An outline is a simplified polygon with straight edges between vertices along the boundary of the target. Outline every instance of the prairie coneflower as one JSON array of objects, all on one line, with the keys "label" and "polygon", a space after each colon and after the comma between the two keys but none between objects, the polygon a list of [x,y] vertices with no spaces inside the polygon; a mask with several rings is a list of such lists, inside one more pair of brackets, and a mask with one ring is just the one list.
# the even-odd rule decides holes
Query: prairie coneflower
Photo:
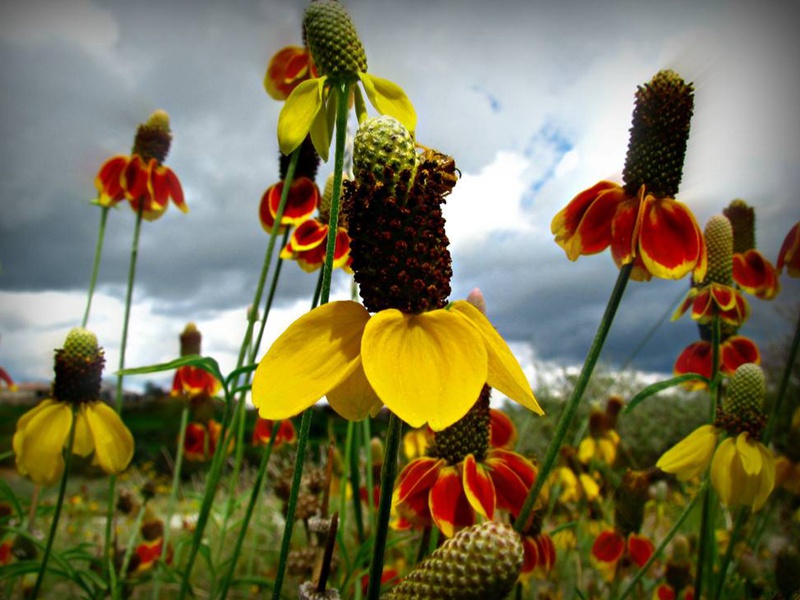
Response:
[{"label": "prairie coneflower", "polygon": [[291,420],[282,420],[276,432],[274,426],[274,422],[269,420],[257,417],[253,432],[252,441],[252,445],[267,445],[271,437],[275,436],[274,448],[278,448],[285,444],[294,444],[297,440],[297,435],[296,430]]},{"label": "prairie coneflower", "polygon": [[286,100],[297,85],[310,78],[318,76],[311,54],[305,47],[295,46],[287,46],[278,51],[270,60],[264,79],[264,88],[273,99],[281,101]]},{"label": "prairie coneflower", "polygon": [[[184,365],[177,369],[174,376],[171,392],[171,396],[192,399],[199,397],[211,397],[218,393],[222,387],[220,382],[208,371],[192,365]],[[189,322],[180,336],[180,356],[200,355],[202,336],[195,324]]]},{"label": "prairie coneflower", "polygon": [[755,240],[755,210],[744,201],[740,199],[735,199],[723,211],[724,215],[729,219],[733,228],[734,245],[733,252],[733,278],[738,286],[746,292],[764,300],[773,300],[780,290],[780,283],[777,270],[763,255],[756,247]]},{"label": "prairie coneflower", "polygon": [[94,453],[93,463],[101,467],[107,474],[121,473],[128,465],[133,455],[134,445],[133,436],[115,411],[99,399],[102,371],[105,359],[94,334],[84,328],[74,328],[68,334],[62,349],[56,351],[55,364],[55,378],[52,390],[52,398],[45,400],[19,418],[12,442],[18,471],[38,484],[51,486],[61,478],[64,468],[62,450],[66,446],[71,428],[75,428],[72,452],[85,457]]},{"label": "prairie coneflower", "polygon": [[157,220],[166,212],[170,198],[184,214],[188,211],[179,179],[171,169],[163,164],[170,147],[172,136],[170,130],[169,117],[165,111],[157,110],[137,130],[131,155],[118,155],[107,160],[101,167],[95,179],[95,184],[99,195],[95,202],[102,207],[115,205],[123,200],[127,200],[134,211],[142,210],[142,218],[149,221]]},{"label": "prairie coneflower", "polygon": [[346,182],[343,209],[347,215],[353,261],[352,266],[364,305],[350,301],[329,302],[300,317],[277,339],[258,366],[253,381],[253,401],[263,418],[282,419],[298,414],[324,396],[339,414],[350,420],[361,420],[384,404],[401,419],[416,428],[428,422],[433,430],[445,429],[466,414],[486,383],[535,412],[542,413],[524,373],[503,339],[479,310],[465,300],[447,304],[452,273],[441,205],[457,180],[452,159],[432,152],[419,159],[409,131],[389,116],[365,120],[357,133],[354,146],[355,181]]},{"label": "prairie coneflower", "polygon": [[570,260],[577,260],[578,256],[598,253],[610,247],[613,259],[618,266],[633,263],[632,279],[648,280],[653,276],[669,279],[678,279],[695,269],[701,276],[705,269],[705,251],[701,232],[690,209],[675,198],[680,183],[693,106],[693,88],[672,71],[660,71],[646,84],[637,90],[627,157],[623,174],[624,186],[605,180],[580,193],[552,219],[551,229],[556,241],[565,251]]},{"label": "prairie coneflower", "polygon": [[795,278],[800,277],[800,222],[797,222],[789,231],[780,249],[776,266],[778,272],[782,272],[785,266],[789,276]]}]

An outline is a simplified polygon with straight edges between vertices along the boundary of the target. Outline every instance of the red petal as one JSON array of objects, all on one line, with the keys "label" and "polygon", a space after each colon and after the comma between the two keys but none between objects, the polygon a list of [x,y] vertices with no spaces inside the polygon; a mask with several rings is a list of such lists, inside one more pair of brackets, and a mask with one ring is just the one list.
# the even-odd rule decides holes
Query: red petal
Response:
[{"label": "red petal", "polygon": [[754,342],[748,338],[743,336],[732,336],[720,345],[721,365],[721,369],[723,373],[730,375],[734,373],[739,366],[746,363],[760,363],[760,353],[758,348]]},{"label": "red petal", "polygon": [[567,206],[555,216],[551,224],[551,229],[557,243],[563,247],[571,260],[576,260],[579,255],[593,254],[603,251],[611,241],[611,222],[618,204],[624,199],[624,193],[619,185],[608,181],[601,181],[590,188],[581,192],[570,201]]},{"label": "red petal", "polygon": [[490,439],[489,443],[491,447],[509,449],[515,445],[517,437],[516,429],[510,418],[503,412],[497,409],[490,409]]},{"label": "red petal", "polygon": [[677,359],[673,370],[676,375],[691,373],[696,373],[708,378],[711,376],[712,366],[712,351],[710,343],[702,340],[693,343],[686,347],[681,353]]},{"label": "red petal", "polygon": [[398,476],[394,493],[393,504],[406,502],[409,497],[422,493],[426,494],[432,488],[438,477],[439,471],[446,462],[442,459],[438,459],[430,457],[421,457],[409,463],[404,468]]},{"label": "red petal", "polygon": [[475,513],[466,497],[462,484],[462,479],[456,466],[442,468],[439,472],[439,476],[429,495],[429,510],[435,524],[445,536],[452,537],[458,529],[475,524]]},{"label": "red petal", "polygon": [[521,570],[523,574],[533,572],[539,564],[539,548],[534,537],[525,535],[526,536],[522,536],[522,541],[524,554],[523,555],[523,564]]},{"label": "red petal", "polygon": [[101,167],[95,179],[95,185],[99,194],[98,203],[102,206],[112,206],[125,199],[125,193],[122,184],[122,174],[127,164],[131,157],[125,156],[116,156],[107,160]]},{"label": "red petal", "polygon": [[628,536],[628,554],[635,564],[640,567],[644,566],[654,552],[654,545],[647,537],[632,533]]},{"label": "red petal", "polygon": [[786,265],[787,271],[790,276],[795,278],[800,277],[800,222],[798,222],[789,231],[780,249],[777,261],[777,269],[780,273]]},{"label": "red petal", "polygon": [[202,394],[212,396],[218,392],[221,386],[214,376],[204,370],[190,365],[181,367],[177,369],[173,380],[171,395],[176,396],[183,394],[193,397]]},{"label": "red petal", "polygon": [[290,241],[293,252],[299,252],[315,248],[327,240],[328,226],[320,222],[316,219],[311,218],[300,223],[291,235]]},{"label": "red petal", "polygon": [[614,530],[607,530],[600,533],[596,539],[592,547],[592,553],[595,558],[603,562],[610,563],[616,562],[622,556],[625,546],[625,540],[619,533]]},{"label": "red petal", "polygon": [[646,202],[639,235],[638,243],[642,258],[649,271],[655,276],[668,279],[679,279],[694,269],[701,257],[701,232],[690,210],[682,203],[669,198],[664,198]]},{"label": "red petal", "polygon": [[277,100],[286,100],[296,86],[311,76],[311,62],[309,53],[303,47],[295,46],[291,46],[280,49],[270,61],[264,81],[265,88],[271,97]]},{"label": "red petal", "polygon": [[473,454],[468,454],[464,461],[462,475],[462,482],[464,491],[469,502],[473,509],[488,519],[493,521],[496,502],[495,489],[490,476],[485,467],[477,462]]},{"label": "red petal", "polygon": [[638,198],[627,198],[620,203],[613,217],[611,225],[611,249],[612,257],[618,266],[630,263],[636,254],[635,237],[635,232],[639,218],[641,202]]},{"label": "red petal", "polygon": [[522,456],[506,450],[498,449],[493,449],[488,452],[485,463],[490,469],[490,474],[495,488],[496,502],[497,507],[509,511],[516,516],[525,500],[528,492],[536,477],[536,469],[530,461]]},{"label": "red petal", "polygon": [[270,209],[272,195],[276,193],[276,188],[279,200],[283,184],[282,180],[281,182],[274,184],[267,189],[262,196],[259,208],[259,217],[262,227],[267,233],[271,233],[275,220],[274,215]]},{"label": "red petal", "polygon": [[776,270],[758,250],[752,249],[733,255],[733,277],[737,284],[745,291],[762,299],[773,299],[779,291],[779,282],[776,275]]},{"label": "red petal", "polygon": [[656,590],[656,600],[675,600],[675,594],[674,590],[670,585],[666,584],[660,584]]}]

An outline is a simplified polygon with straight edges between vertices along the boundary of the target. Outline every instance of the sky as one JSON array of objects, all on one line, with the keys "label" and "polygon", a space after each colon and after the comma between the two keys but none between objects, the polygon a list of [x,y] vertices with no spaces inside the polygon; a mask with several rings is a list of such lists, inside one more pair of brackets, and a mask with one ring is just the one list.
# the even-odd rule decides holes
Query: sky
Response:
[{"label": "sky", "polygon": [[[679,198],[692,208],[701,227],[736,197],[756,208],[758,246],[773,263],[787,231],[800,217],[797,192],[800,187],[800,77],[796,11],[789,1],[556,1],[353,0],[345,2],[366,48],[370,72],[403,86],[418,112],[417,141],[454,157],[462,176],[444,208],[454,268],[452,299],[463,298],[476,286],[484,292],[489,318],[511,345],[535,386],[545,374],[583,363],[618,273],[608,252],[570,262],[549,233],[551,219],[576,194],[601,179],[621,180],[635,90],[661,69],[671,68],[696,86],[695,111]],[[18,382],[50,380],[54,351],[83,315],[100,217],[93,180],[105,158],[129,152],[136,127],[158,108],[169,112],[174,139],[166,164],[180,177],[190,212],[184,215],[172,206],[162,218],[142,225],[126,361],[129,368],[167,361],[178,356],[178,335],[190,320],[203,332],[203,353],[217,358],[224,371],[233,369],[269,239],[256,216],[261,195],[278,177],[276,126],[281,104],[268,97],[261,84],[270,57],[283,46],[300,43],[303,2],[198,0],[190,2],[54,0],[0,4],[0,362]],[[680,350],[698,337],[689,316],[672,323],[668,317],[688,286],[687,281],[629,283],[601,360],[611,367],[667,374]],[[106,351],[109,374],[118,367],[124,302],[135,214],[122,204],[109,215],[101,267],[89,325]],[[752,317],[740,330],[765,348],[788,336],[797,317],[800,284],[783,276],[783,291],[773,303],[751,299]],[[288,324],[308,310],[316,279],[291,263],[284,265],[260,355]],[[332,298],[350,297],[350,277],[336,272]],[[126,387],[141,387],[146,380],[168,386],[166,376],[126,378]],[[332,169],[332,160],[320,168],[320,183]]]}]

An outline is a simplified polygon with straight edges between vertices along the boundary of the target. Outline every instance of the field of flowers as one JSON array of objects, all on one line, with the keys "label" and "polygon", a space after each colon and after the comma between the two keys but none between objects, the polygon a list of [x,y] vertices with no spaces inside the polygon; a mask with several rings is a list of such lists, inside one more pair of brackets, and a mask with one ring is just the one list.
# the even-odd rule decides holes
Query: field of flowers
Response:
[{"label": "field of flowers", "polygon": [[[450,299],[451,260],[441,207],[461,177],[456,159],[426,146],[412,102],[398,84],[367,71],[366,53],[348,13],[336,0],[313,0],[306,9],[297,45],[276,50],[263,79],[268,96],[284,104],[277,124],[281,178],[263,194],[258,216],[270,236],[235,368],[228,373],[202,351],[202,331],[189,322],[180,336],[180,356],[167,363],[134,367],[125,362],[141,227],[163,216],[169,205],[188,210],[179,176],[165,164],[173,137],[168,114],[157,110],[135,131],[132,150],[100,164],[95,183],[101,220],[85,309],[55,355],[50,396],[32,407],[0,406],[0,598],[187,598],[415,599],[796,598],[800,592],[800,369],[797,363],[800,329],[762,351],[747,335],[747,318],[780,293],[782,277],[800,277],[800,222],[789,226],[774,263],[755,247],[755,209],[736,199],[702,226],[678,196],[694,105],[695,86],[666,69],[636,89],[630,134],[622,184],[604,180],[574,195],[552,219],[551,233],[570,261],[609,250],[619,272],[581,371],[563,373],[534,390],[509,346],[488,320],[484,297],[477,288],[465,299]],[[629,281],[678,280],[688,291],[672,317],[695,320],[699,339],[683,349],[675,348],[674,377],[654,383],[597,363]],[[135,215],[119,365],[109,366],[90,323],[108,212],[127,203]],[[261,347],[267,317],[285,262],[319,276],[309,311],[290,325],[268,349]],[[133,406],[122,401],[124,377],[174,372],[173,387]],[[330,300],[333,269],[353,275],[352,300]],[[316,180],[319,162],[331,158],[335,170],[321,186]],[[360,124],[350,147],[345,134],[351,110]],[[116,381],[112,402],[101,399],[101,382]],[[1,384],[14,391],[14,380],[0,367]]]}]

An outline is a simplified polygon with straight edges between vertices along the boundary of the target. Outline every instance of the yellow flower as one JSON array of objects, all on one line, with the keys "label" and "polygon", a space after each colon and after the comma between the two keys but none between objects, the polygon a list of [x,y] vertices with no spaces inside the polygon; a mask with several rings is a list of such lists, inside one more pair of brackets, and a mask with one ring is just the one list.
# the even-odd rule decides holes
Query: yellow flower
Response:
[{"label": "yellow flower", "polygon": [[[23,415],[19,420],[12,442],[18,470],[21,474],[30,476],[31,480],[40,485],[52,485],[58,482],[63,472],[64,464],[62,449],[66,446],[73,419],[73,409],[70,403],[47,399]],[[99,465],[106,473],[119,473],[125,469],[132,458],[134,445],[132,435],[113,408],[100,401],[82,403],[75,413],[75,436],[72,453],[85,457],[94,452],[93,464]]]},{"label": "yellow flower", "polygon": [[655,466],[663,471],[676,474],[680,480],[686,480],[703,475],[712,459],[720,431],[711,425],[703,425],[683,439],[661,456]]},{"label": "yellow flower", "polygon": [[773,456],[759,441],[753,440],[747,432],[742,432],[735,438],[727,438],[720,445],[715,454],[711,467],[711,482],[725,505],[739,504],[751,506],[753,511],[759,511],[772,491],[775,483],[775,464]]},{"label": "yellow flower", "polygon": [[609,465],[613,465],[615,461],[620,438],[616,431],[610,430],[597,437],[587,437],[581,440],[578,449],[578,458],[584,464],[588,464],[594,459]]},{"label": "yellow flower", "polygon": [[445,308],[409,315],[395,309],[381,310],[371,317],[363,305],[350,301],[338,301],[320,306],[295,321],[274,343],[257,368],[253,382],[253,401],[262,418],[277,420],[288,418],[308,408],[323,396],[340,415],[351,420],[359,420],[377,412],[383,404],[414,428],[427,423],[436,431],[446,428],[465,415],[486,383],[538,414],[543,414],[519,365],[505,342],[479,310],[465,301],[456,301]]}]

